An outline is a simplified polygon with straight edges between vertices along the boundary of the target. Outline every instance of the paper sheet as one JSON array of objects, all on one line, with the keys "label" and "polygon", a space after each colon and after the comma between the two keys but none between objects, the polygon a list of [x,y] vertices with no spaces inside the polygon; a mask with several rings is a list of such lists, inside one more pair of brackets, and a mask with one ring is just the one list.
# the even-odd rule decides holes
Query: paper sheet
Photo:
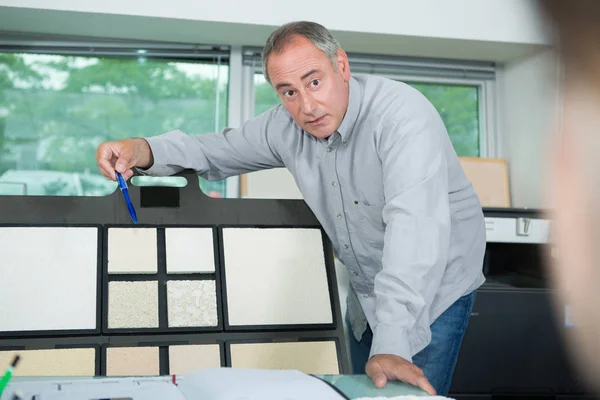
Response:
[{"label": "paper sheet", "polygon": [[155,400],[186,400],[177,387],[171,384],[169,377],[154,377],[152,378],[102,378],[62,379],[58,378],[38,379],[33,380],[14,378],[4,392],[0,400],[10,400],[17,391],[21,393],[24,399],[30,399],[35,395],[35,400],[93,400],[97,399],[108,400],[112,399]]},{"label": "paper sheet", "polygon": [[315,377],[307,375],[299,371],[289,370],[261,370],[247,369],[221,368],[193,372],[187,375],[183,381],[179,384],[179,388],[187,399],[197,399],[200,393],[202,400],[302,400],[308,399],[331,400],[341,400],[345,398],[325,382]]}]

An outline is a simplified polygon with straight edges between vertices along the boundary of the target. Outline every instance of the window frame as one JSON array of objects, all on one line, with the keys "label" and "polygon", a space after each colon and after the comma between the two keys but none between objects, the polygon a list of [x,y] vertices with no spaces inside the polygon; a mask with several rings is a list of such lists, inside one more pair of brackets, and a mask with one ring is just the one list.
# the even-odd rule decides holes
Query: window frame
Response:
[{"label": "window frame", "polygon": [[[231,111],[235,109],[230,100],[237,98],[241,86],[237,81],[233,89],[230,81],[232,74],[232,66],[241,67],[241,50],[238,62],[232,62],[232,46],[201,44],[171,43],[137,40],[126,40],[85,37],[78,37],[67,35],[44,35],[25,33],[11,33],[0,39],[0,53],[41,54],[47,55],[83,57],[105,57],[131,59],[140,58],[168,62],[181,62],[223,65],[227,65],[229,71],[228,80],[227,118],[224,124],[225,128],[231,125]],[[225,179],[227,197],[238,198],[240,193],[238,176]],[[217,102],[219,102],[219,91],[217,90]],[[218,115],[215,124],[219,124]]]},{"label": "window frame", "polygon": [[[401,57],[395,57],[372,55],[358,55],[349,54],[351,72],[353,68],[353,61],[358,62],[358,73],[369,73],[376,75],[411,83],[432,83],[439,84],[475,86],[478,90],[479,136],[479,158],[496,158],[498,154],[496,99],[496,66],[487,62],[454,61],[429,59],[409,59]],[[237,94],[241,97],[240,125],[254,116],[254,77],[256,73],[262,73],[262,64],[260,60],[260,48],[248,47],[235,50],[242,62],[241,70],[241,87]],[[245,176],[237,177],[239,184],[239,194],[244,193],[245,181]],[[401,73],[402,69],[413,70],[423,68],[423,74],[415,73]],[[373,71],[368,71],[370,65],[374,66]],[[393,72],[396,67],[399,72]]]},{"label": "window frame", "polygon": [[[140,56],[138,50],[145,49],[144,57],[176,61],[199,62],[207,61],[206,54],[213,52],[222,56],[221,62],[226,62],[229,68],[228,89],[227,120],[225,126],[235,128],[239,127],[254,116],[254,73],[262,73],[262,64],[260,60],[261,48],[236,45],[227,46],[172,43],[159,43],[147,41],[130,41],[95,38],[57,37],[31,34],[11,36],[0,40],[0,51],[5,52],[37,53],[82,56]],[[349,54],[351,69],[356,62],[355,71],[369,73],[411,83],[457,84],[477,87],[478,97],[480,157],[497,157],[498,147],[496,109],[496,67],[492,63],[486,62],[409,58],[393,56],[354,54]],[[244,190],[244,177],[234,176],[226,179],[227,198],[240,198]]]},{"label": "window frame", "polygon": [[[496,65],[489,62],[481,61],[461,61],[453,60],[413,58],[393,56],[354,54],[349,53],[350,68],[358,73],[367,73],[411,83],[425,83],[465,85],[478,87],[479,137],[479,158],[493,158],[497,156],[498,152],[496,109]],[[242,87],[243,92],[242,119],[246,121],[254,116],[254,73],[262,73],[262,64],[260,60],[260,48],[248,47],[242,49],[243,74]],[[423,73],[413,73],[421,68]],[[414,71],[409,73],[402,71]]]},{"label": "window frame", "polygon": [[479,146],[479,158],[485,158],[494,157],[496,153],[495,150],[495,130],[494,97],[493,91],[494,89],[493,81],[481,79],[451,78],[397,74],[377,74],[377,75],[400,81],[407,83],[429,83],[443,85],[456,85],[473,86],[477,88],[478,94],[478,104]]}]

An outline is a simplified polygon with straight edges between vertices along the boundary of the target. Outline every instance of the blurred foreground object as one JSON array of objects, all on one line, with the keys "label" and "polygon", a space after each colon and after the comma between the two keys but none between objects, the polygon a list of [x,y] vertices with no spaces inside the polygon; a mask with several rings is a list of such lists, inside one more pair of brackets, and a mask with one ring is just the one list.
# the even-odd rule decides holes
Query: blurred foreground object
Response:
[{"label": "blurred foreground object", "polygon": [[551,217],[554,221],[553,234],[556,247],[552,257],[548,257],[553,285],[559,292],[559,302],[569,304],[573,325],[568,340],[581,373],[585,375],[593,389],[600,391],[600,383],[596,378],[600,371],[600,255],[600,44],[600,0],[539,0],[540,8],[554,25],[558,50],[562,59],[564,71],[563,116],[561,126],[556,127],[562,132],[551,160],[552,180],[548,186],[548,194],[554,205]]}]

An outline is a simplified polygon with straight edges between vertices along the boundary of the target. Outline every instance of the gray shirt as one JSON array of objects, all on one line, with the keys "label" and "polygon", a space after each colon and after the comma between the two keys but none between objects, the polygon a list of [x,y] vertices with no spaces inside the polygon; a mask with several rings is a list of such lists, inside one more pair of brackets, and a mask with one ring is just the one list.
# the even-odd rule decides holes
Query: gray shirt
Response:
[{"label": "gray shirt", "polygon": [[479,200],[463,171],[440,116],[432,105],[420,92],[405,84],[376,76],[354,75],[350,81],[348,109],[338,130],[329,139],[318,139],[301,129],[281,104],[237,128],[220,133],[191,136],[177,130],[147,139],[154,155],[154,165],[144,172],[151,175],[171,175],[183,169],[193,169],[206,179],[219,180],[230,176],[273,167],[287,167],[292,174],[305,200],[328,234],[338,258],[348,269],[351,287],[347,305],[354,337],[361,338],[368,322],[374,334],[371,354],[394,354],[410,360],[431,341],[430,324],[460,297],[478,288],[484,281],[482,268],[485,245],[485,223]]}]

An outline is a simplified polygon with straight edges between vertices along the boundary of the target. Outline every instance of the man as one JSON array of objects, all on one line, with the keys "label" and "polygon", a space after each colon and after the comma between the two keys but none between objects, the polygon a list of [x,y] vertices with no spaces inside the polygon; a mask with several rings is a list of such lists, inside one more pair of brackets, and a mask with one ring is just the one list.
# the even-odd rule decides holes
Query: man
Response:
[{"label": "man", "polygon": [[405,84],[373,76],[351,76],[347,55],[324,27],[309,21],[283,25],[268,38],[263,55],[265,77],[277,92],[282,104],[251,120],[238,129],[195,137],[176,131],[145,139],[129,139],[100,145],[97,154],[99,169],[110,179],[114,179],[114,167],[128,179],[134,166],[152,175],[169,175],[184,169],[193,169],[206,179],[216,179],[266,168],[287,167],[294,176],[305,200],[325,229],[339,258],[348,269],[352,288],[348,301],[348,315],[352,331],[351,350],[354,373],[366,372],[378,388],[384,386],[387,380],[398,379],[420,387],[432,394],[447,394],[460,346],[474,300],[474,292],[483,282],[482,266],[485,244],[485,225],[479,200],[461,168],[442,121],[435,109],[420,93]]}]

